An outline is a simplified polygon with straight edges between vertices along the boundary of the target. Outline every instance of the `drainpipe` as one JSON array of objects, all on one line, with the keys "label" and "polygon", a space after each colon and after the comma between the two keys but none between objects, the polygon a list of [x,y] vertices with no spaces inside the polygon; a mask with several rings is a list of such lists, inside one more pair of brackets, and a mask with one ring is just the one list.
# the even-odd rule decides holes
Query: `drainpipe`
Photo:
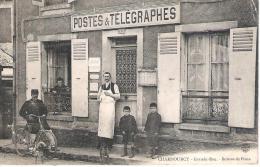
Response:
[{"label": "drainpipe", "polygon": [[13,123],[16,127],[16,41],[17,43],[16,38],[16,0],[13,0],[13,95],[12,102],[13,100],[12,104],[13,118]]}]

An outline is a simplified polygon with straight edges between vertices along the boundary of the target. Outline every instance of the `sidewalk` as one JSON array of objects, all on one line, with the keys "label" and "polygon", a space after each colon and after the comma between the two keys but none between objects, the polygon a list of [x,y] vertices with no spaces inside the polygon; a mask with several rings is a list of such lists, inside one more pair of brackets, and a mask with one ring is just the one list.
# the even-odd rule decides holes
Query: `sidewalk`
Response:
[{"label": "sidewalk", "polygon": [[[127,157],[120,157],[120,152],[117,148],[113,148],[110,154],[110,159],[108,164],[122,164],[126,165],[131,164],[208,164],[206,163],[215,164],[227,164],[234,163],[253,164],[257,162],[258,155],[257,150],[257,145],[253,143],[247,144],[245,148],[244,145],[221,145],[206,143],[200,143],[180,141],[176,141],[176,143],[170,143],[171,147],[166,145],[162,150],[158,158],[154,159],[146,158],[144,154],[138,154],[133,158],[131,159]],[[59,152],[54,157],[65,160],[74,160],[85,161],[89,162],[100,163],[99,158],[99,150],[92,148],[81,148],[63,147],[59,147]],[[0,152],[7,153],[15,153],[14,145],[11,144],[11,140],[5,139],[0,141]],[[168,150],[165,148],[167,146]]]}]

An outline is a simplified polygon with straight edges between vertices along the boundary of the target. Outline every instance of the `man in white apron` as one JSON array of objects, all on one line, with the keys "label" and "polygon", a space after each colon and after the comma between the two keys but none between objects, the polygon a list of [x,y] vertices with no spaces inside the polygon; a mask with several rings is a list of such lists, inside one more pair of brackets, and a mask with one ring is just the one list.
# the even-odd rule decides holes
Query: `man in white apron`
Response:
[{"label": "man in white apron", "polygon": [[98,138],[99,136],[100,146],[100,157],[102,162],[104,157],[108,158],[108,149],[110,144],[113,139],[114,134],[115,116],[115,104],[116,100],[120,99],[120,94],[118,86],[114,83],[111,82],[111,75],[109,72],[105,72],[103,76],[104,76],[105,83],[100,87],[98,94],[98,98],[100,102],[99,113]]}]

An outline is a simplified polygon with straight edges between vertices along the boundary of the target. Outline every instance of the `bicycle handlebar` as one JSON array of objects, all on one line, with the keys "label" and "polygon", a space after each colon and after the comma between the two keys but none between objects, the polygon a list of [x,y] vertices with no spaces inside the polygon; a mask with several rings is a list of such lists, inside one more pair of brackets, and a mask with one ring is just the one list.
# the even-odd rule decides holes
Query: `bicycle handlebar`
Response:
[{"label": "bicycle handlebar", "polygon": [[39,118],[46,117],[46,115],[38,116],[33,114],[29,114],[29,116],[31,116]]}]

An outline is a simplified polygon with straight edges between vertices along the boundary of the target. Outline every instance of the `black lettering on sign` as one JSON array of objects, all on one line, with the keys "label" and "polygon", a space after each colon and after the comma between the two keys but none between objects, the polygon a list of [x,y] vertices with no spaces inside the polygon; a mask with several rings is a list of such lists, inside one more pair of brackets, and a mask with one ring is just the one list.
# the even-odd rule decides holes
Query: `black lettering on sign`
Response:
[{"label": "black lettering on sign", "polygon": [[114,14],[112,13],[110,14],[111,20],[111,25],[113,25],[114,21]]},{"label": "black lettering on sign", "polygon": [[88,18],[87,17],[83,17],[83,27],[88,27]]},{"label": "black lettering on sign", "polygon": [[93,16],[90,16],[88,17],[89,21],[89,27],[92,27],[92,22]]},{"label": "black lettering on sign", "polygon": [[135,11],[131,13],[131,21],[132,23],[136,23],[137,19],[136,17],[137,13]]},{"label": "black lettering on sign", "polygon": [[115,24],[118,25],[120,24],[120,20],[119,22],[120,18],[119,20],[120,13],[116,13],[115,16]]},{"label": "black lettering on sign", "polygon": [[142,11],[138,11],[138,23],[142,23],[143,22],[142,19],[143,14]]},{"label": "black lettering on sign", "polygon": [[[157,10],[157,21],[161,21],[162,19],[162,8],[158,9]],[[159,17],[160,17],[160,18],[159,19]]]},{"label": "black lettering on sign", "polygon": [[74,27],[75,29],[77,24],[78,26],[78,19],[76,18],[72,19],[74,20],[74,25],[73,25]]},{"label": "black lettering on sign", "polygon": [[128,19],[130,19],[129,14],[130,16],[130,12],[128,10],[126,13],[126,24],[130,24],[130,20]]},{"label": "black lettering on sign", "polygon": [[169,20],[169,17],[167,16],[168,14],[168,7],[164,8],[164,20]]},{"label": "black lettering on sign", "polygon": [[151,17],[151,21],[153,21],[153,19],[156,15],[156,10],[155,9],[151,9],[151,15],[150,13]]},{"label": "black lettering on sign", "polygon": [[176,8],[175,7],[171,7],[170,10],[170,15],[171,13],[170,19],[175,19],[176,15]]},{"label": "black lettering on sign", "polygon": [[93,16],[93,27],[97,27],[97,23],[98,19],[97,21],[97,16]]},{"label": "black lettering on sign", "polygon": [[147,10],[145,10],[145,13],[144,22],[149,22],[149,15]]},{"label": "black lettering on sign", "polygon": [[82,26],[82,18],[78,18],[78,27],[81,28]]},{"label": "black lettering on sign", "polygon": [[100,15],[98,17],[98,26],[102,26],[103,24],[103,17],[104,16]]},{"label": "black lettering on sign", "polygon": [[120,13],[121,20],[121,24],[125,24],[125,22],[123,20],[123,15],[124,14]]}]

